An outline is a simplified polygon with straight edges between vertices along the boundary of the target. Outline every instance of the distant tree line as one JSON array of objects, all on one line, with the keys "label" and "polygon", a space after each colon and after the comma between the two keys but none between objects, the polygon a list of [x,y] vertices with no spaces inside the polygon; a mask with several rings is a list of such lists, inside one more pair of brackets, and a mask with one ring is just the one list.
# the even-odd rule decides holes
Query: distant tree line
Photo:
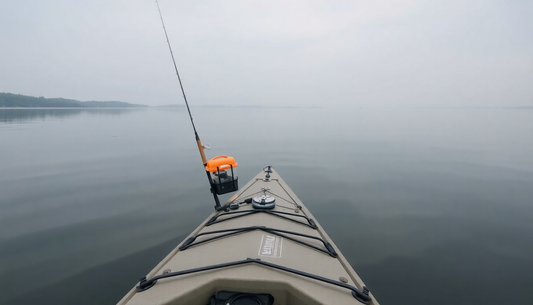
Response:
[{"label": "distant tree line", "polygon": [[90,101],[84,102],[72,99],[56,98],[50,98],[27,96],[18,94],[6,93],[0,93],[0,107],[69,107],[73,108],[80,107],[90,107],[94,108],[109,107],[114,107],[118,108],[127,107],[146,107],[148,106],[115,101]]}]

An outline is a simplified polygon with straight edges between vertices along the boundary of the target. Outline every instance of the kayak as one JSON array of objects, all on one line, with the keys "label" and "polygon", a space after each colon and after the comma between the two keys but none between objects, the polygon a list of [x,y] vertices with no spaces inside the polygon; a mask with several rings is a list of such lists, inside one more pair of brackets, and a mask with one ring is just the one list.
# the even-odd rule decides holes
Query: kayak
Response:
[{"label": "kayak", "polygon": [[200,305],[223,304],[301,305],[320,304],[378,304],[368,289],[324,230],[301,201],[271,166],[267,166],[234,196],[218,208],[152,270],[135,285],[118,303],[122,305],[151,304],[196,304]]}]

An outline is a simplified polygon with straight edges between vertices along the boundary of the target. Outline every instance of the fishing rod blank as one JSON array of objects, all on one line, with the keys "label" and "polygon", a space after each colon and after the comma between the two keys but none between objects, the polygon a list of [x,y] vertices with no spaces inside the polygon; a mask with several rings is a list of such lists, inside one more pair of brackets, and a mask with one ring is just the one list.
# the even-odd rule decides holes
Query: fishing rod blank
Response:
[{"label": "fishing rod blank", "polygon": [[206,147],[202,143],[195,127],[193,119],[177,66],[175,60],[171,45],[168,36],[158,1],[156,0],[157,7],[162,24],[169,49],[175,70],[180,86],[186,106],[193,129],[197,145],[211,188],[211,193],[212,193],[216,204],[214,209],[218,210],[223,209],[217,195],[224,194],[238,190],[238,178],[236,175],[234,168],[238,165],[234,158],[225,156],[217,156],[208,161],[206,159],[204,151]]}]

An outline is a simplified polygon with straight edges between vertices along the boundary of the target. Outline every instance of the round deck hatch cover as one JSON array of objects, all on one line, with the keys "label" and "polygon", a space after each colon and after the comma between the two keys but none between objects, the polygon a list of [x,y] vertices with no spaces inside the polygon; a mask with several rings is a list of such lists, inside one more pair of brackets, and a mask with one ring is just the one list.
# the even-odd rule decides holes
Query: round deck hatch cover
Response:
[{"label": "round deck hatch cover", "polygon": [[253,197],[252,206],[257,209],[271,209],[275,207],[275,197],[268,195],[263,195],[259,196]]}]

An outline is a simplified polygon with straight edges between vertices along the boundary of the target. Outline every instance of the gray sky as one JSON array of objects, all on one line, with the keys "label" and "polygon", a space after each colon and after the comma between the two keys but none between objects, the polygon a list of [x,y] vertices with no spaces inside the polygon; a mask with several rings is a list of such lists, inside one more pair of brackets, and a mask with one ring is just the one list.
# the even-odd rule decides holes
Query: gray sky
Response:
[{"label": "gray sky", "polygon": [[[533,106],[533,1],[454,0],[338,1],[180,1],[160,0],[160,5],[190,104],[325,106],[391,107]],[[0,91],[47,97],[62,97],[83,100],[114,100],[151,105],[183,103],[155,3],[151,0],[0,0]]]}]

